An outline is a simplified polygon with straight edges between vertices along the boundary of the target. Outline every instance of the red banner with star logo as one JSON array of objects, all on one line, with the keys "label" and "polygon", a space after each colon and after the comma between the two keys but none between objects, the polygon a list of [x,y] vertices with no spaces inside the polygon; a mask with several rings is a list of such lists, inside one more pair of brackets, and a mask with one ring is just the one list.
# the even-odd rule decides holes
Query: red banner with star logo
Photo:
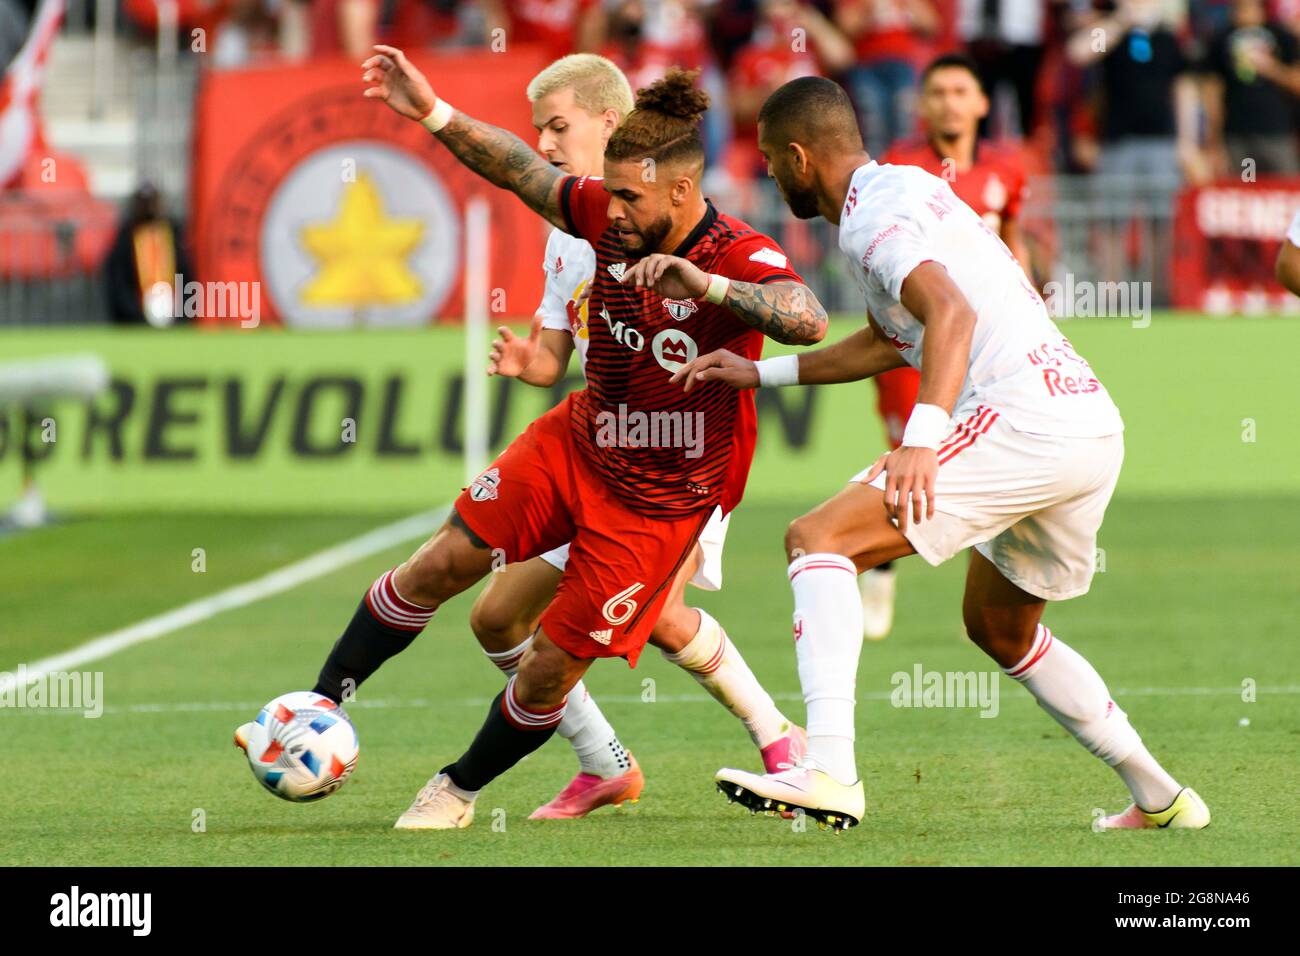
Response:
[{"label": "red banner with star logo", "polygon": [[[477,195],[489,201],[491,218],[490,303],[502,317],[531,315],[542,295],[544,242],[550,226],[509,193],[495,188],[466,169],[420,125],[402,118],[380,102],[364,98],[359,66],[351,61],[329,60],[299,65],[206,73],[201,84],[197,107],[192,222],[197,276],[186,276],[181,301],[200,322],[249,324],[245,316],[220,314],[227,295],[202,294],[209,288],[250,290],[260,303],[260,321],[295,327],[408,326],[463,316],[464,205]],[[441,96],[467,113],[534,141],[525,87],[546,61],[529,53],[468,52],[452,54],[418,51],[409,54]]]}]

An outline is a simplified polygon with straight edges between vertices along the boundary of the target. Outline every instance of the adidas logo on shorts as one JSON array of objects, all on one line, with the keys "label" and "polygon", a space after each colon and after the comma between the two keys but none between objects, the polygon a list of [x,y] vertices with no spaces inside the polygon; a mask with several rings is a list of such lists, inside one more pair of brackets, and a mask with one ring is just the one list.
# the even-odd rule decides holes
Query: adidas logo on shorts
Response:
[{"label": "adidas logo on shorts", "polygon": [[612,637],[612,629],[603,629],[590,632],[589,636],[600,644],[607,646],[611,643]]}]

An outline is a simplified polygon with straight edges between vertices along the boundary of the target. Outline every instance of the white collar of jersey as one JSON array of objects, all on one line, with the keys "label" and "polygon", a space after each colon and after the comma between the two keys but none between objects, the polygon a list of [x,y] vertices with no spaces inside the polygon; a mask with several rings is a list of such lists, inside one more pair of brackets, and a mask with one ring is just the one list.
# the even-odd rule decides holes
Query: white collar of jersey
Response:
[{"label": "white collar of jersey", "polygon": [[864,191],[871,179],[880,172],[882,168],[878,162],[873,159],[858,167],[854,172],[850,180],[850,188],[842,209],[840,225],[844,224],[858,200],[860,192]]}]

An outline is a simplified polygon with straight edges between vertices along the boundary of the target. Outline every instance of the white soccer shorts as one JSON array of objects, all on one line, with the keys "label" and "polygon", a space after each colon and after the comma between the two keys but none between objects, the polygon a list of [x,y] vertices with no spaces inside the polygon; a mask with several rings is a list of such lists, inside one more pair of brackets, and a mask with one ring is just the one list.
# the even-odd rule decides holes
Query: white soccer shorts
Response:
[{"label": "white soccer shorts", "polygon": [[[1119,475],[1123,454],[1123,434],[1086,438],[1049,436],[1015,431],[998,416],[983,430],[975,430],[940,448],[940,464],[935,490],[935,516],[916,524],[909,520],[905,535],[918,553],[931,565],[938,565],[971,545],[1017,587],[1047,600],[1064,600],[1087,592],[1095,570],[1097,534]],[[881,474],[870,485],[883,490],[887,476]],[[853,477],[856,483],[864,480],[870,468]]]},{"label": "white soccer shorts", "polygon": [[[698,539],[703,552],[703,561],[689,583],[703,590],[716,591],[722,588],[722,555],[731,514],[723,515],[720,507],[716,507]],[[562,572],[566,568],[569,553],[569,545],[565,544],[539,556],[545,561]]]}]

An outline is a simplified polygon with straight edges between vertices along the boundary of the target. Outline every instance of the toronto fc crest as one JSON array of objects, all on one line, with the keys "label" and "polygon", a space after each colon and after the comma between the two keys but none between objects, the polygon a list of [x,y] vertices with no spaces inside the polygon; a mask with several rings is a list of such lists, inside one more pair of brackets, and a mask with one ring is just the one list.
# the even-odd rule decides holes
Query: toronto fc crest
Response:
[{"label": "toronto fc crest", "polygon": [[679,322],[685,320],[698,311],[698,306],[694,301],[687,299],[683,300],[669,299],[665,299],[663,302],[664,307],[675,321]]},{"label": "toronto fc crest", "polygon": [[499,495],[498,489],[500,482],[499,470],[495,467],[490,469],[475,479],[470,488],[471,499],[475,501],[483,501],[497,499]]}]

